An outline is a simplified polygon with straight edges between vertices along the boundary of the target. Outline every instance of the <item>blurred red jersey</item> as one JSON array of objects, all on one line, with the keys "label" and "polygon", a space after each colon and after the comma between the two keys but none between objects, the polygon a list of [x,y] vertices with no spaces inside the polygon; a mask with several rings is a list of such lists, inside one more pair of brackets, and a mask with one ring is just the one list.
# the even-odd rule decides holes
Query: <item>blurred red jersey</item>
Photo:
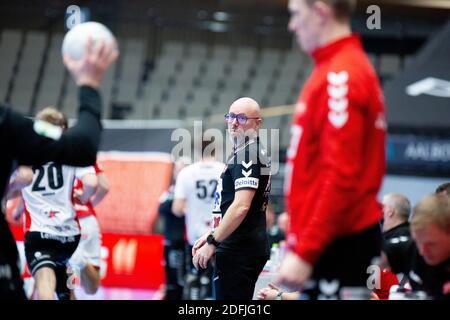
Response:
[{"label": "blurred red jersey", "polygon": [[359,232],[377,223],[381,218],[381,207],[376,199],[385,170],[385,139],[386,125],[384,109],[384,100],[378,78],[365,53],[358,35],[352,35],[336,41],[313,52],[315,66],[299,97],[292,125],[290,147],[287,154],[286,183],[287,208],[291,218],[290,230],[288,236],[288,244],[301,258],[313,264],[317,261],[323,251],[334,239]]},{"label": "blurred red jersey", "polygon": [[[80,218],[92,215],[96,216],[94,208],[90,200],[86,204],[82,204],[75,196],[76,191],[84,189],[83,188],[83,184],[81,180],[79,179],[75,179],[73,190],[73,202],[77,217]],[[97,174],[103,172],[102,168],[100,164],[96,162],[94,166],[95,172]]]}]

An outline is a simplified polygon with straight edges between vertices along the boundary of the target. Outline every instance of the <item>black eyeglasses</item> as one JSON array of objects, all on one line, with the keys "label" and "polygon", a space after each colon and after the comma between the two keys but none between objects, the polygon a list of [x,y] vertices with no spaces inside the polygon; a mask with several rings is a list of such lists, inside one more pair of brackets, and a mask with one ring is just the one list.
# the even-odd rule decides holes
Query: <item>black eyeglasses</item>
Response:
[{"label": "black eyeglasses", "polygon": [[243,113],[237,114],[232,113],[228,113],[226,114],[225,115],[225,120],[229,123],[233,122],[235,118],[236,120],[237,118],[238,123],[242,125],[246,123],[248,119],[259,119],[259,117],[248,117],[244,114]]}]

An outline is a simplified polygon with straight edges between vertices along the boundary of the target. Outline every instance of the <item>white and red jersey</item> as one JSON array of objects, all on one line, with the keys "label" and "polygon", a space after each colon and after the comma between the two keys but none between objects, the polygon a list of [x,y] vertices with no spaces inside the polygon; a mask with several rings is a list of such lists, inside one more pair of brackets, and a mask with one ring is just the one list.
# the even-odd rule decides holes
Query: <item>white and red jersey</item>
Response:
[{"label": "white and red jersey", "polygon": [[315,66],[299,97],[292,125],[290,147],[287,153],[288,158],[285,181],[287,206],[291,219],[288,242],[292,250],[309,263],[315,263],[325,249],[334,239],[359,232],[377,223],[381,218],[381,207],[376,199],[385,170],[385,141],[386,127],[384,101],[378,78],[365,53],[360,40],[356,34],[340,39],[313,52]]},{"label": "white and red jersey", "polygon": [[22,190],[22,195],[25,207],[24,224],[25,232],[32,231],[43,232],[60,236],[71,236],[80,234],[80,228],[73,204],[73,187],[75,178],[80,178],[86,174],[95,172],[93,166],[84,168],[72,167],[51,162],[41,166],[33,166],[33,183]]},{"label": "white and red jersey", "polygon": [[[73,199],[73,204],[78,218],[82,218],[91,215],[96,215],[95,212],[94,208],[90,200],[85,204],[81,203],[79,199],[74,196]],[[74,184],[73,191],[74,193],[79,190],[83,190],[83,183],[81,179],[80,178],[76,178]],[[102,167],[99,163],[95,163],[94,167],[95,173],[96,175],[103,172],[103,168]]]},{"label": "white and red jersey", "polygon": [[212,214],[216,189],[218,187],[220,176],[226,166],[223,163],[215,161],[200,161],[186,167],[181,170],[177,177],[174,192],[174,199],[186,199],[186,205],[185,220],[187,235],[187,239],[190,245],[193,245],[200,237],[211,229]]}]

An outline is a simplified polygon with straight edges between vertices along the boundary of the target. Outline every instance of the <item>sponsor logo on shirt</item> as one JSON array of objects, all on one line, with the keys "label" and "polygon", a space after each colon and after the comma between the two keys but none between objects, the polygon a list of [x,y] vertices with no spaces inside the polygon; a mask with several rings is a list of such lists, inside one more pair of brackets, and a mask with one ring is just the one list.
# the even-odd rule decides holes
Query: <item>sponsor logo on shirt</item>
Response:
[{"label": "sponsor logo on shirt", "polygon": [[48,212],[48,217],[50,218],[54,218],[59,211],[52,210]]},{"label": "sponsor logo on shirt", "polygon": [[252,188],[257,189],[259,185],[259,179],[257,178],[249,177],[245,177],[243,178],[239,178],[235,180],[235,189],[237,190],[241,188]]}]

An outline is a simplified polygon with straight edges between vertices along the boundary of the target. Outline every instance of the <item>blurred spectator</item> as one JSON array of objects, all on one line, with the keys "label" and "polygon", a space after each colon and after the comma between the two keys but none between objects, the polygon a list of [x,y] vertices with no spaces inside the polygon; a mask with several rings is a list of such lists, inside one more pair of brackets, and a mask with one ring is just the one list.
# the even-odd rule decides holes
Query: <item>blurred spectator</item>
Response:
[{"label": "blurred spectator", "polygon": [[410,281],[414,290],[421,289],[425,291],[431,296],[436,299],[450,299],[450,198],[444,194],[439,193],[437,194],[429,195],[420,201],[415,208],[411,223],[411,232],[417,246],[419,255],[424,258],[423,260],[418,257],[414,260],[410,277]]},{"label": "blurred spectator", "polygon": [[380,288],[375,289],[374,292],[380,300],[387,300],[389,297],[389,293],[392,286],[398,285],[400,279],[400,286],[402,289],[407,282],[407,275],[410,269],[411,261],[414,251],[415,246],[410,234],[409,227],[409,219],[411,208],[410,202],[404,195],[396,193],[391,193],[384,196],[382,201],[383,207],[383,248],[381,266],[383,269],[381,275]]},{"label": "blurred spectator", "polygon": [[396,193],[392,193],[384,196],[382,201],[383,205],[383,217],[384,221],[383,226],[383,235],[384,239],[383,244],[383,252],[386,254],[388,263],[392,271],[396,274],[400,273],[405,274],[409,272],[411,265],[411,260],[414,250],[414,243],[411,237],[409,227],[409,219],[411,210],[411,206],[409,200],[404,195]]}]

